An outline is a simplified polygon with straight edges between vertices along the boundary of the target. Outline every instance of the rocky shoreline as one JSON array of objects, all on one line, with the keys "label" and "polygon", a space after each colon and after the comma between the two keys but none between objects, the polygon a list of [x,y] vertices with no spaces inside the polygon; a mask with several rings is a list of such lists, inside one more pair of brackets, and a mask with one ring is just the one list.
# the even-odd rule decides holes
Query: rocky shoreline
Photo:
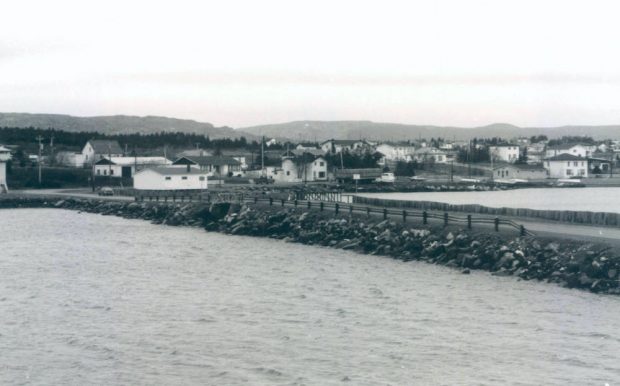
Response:
[{"label": "rocky shoreline", "polygon": [[405,261],[423,261],[455,268],[466,274],[473,270],[485,270],[499,276],[516,276],[521,279],[551,282],[569,288],[576,288],[598,293],[619,294],[620,253],[605,245],[564,240],[547,240],[529,237],[510,237],[455,228],[429,227],[355,215],[343,214],[335,216],[331,213],[261,206],[232,204],[177,203],[173,204],[127,202],[80,199],[62,199],[50,197],[6,196],[0,199],[0,208],[60,208],[150,221],[155,224],[202,227],[207,230],[236,235],[267,237],[311,245],[319,245],[368,254],[387,256]]}]

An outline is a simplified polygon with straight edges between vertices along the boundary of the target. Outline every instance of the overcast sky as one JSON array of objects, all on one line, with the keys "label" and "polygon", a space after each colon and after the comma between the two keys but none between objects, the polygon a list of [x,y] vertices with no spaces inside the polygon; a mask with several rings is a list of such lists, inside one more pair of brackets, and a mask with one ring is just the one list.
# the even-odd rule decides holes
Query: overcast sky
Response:
[{"label": "overcast sky", "polygon": [[108,1],[4,1],[0,26],[0,112],[58,113],[84,116],[120,114],[173,116],[237,127],[294,120],[368,120],[403,123],[472,126],[503,122],[526,126],[552,126],[570,124],[620,124],[620,8],[615,1],[497,1],[341,1],[333,0],[291,1]]}]

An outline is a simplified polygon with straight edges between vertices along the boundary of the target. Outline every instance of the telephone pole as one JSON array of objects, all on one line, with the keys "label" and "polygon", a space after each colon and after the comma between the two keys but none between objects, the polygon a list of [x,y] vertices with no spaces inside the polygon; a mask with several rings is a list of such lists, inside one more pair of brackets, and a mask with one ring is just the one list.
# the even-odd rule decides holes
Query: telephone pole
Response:
[{"label": "telephone pole", "polygon": [[42,181],[41,160],[42,154],[42,150],[43,146],[42,142],[44,138],[40,135],[35,138],[38,142],[39,143],[38,152],[38,157],[37,161],[38,167],[38,180],[39,186],[41,185]]}]

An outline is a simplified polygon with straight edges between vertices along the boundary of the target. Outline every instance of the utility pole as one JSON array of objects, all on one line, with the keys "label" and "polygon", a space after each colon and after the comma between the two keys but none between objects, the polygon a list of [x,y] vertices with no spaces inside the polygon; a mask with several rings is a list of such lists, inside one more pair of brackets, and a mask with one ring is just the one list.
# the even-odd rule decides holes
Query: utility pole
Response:
[{"label": "utility pole", "polygon": [[450,182],[453,182],[454,168],[454,162],[452,159],[451,163],[450,176]]},{"label": "utility pole", "polygon": [[340,152],[341,168],[341,170],[344,169],[343,158],[343,149],[341,149]]},{"label": "utility pole", "polygon": [[54,136],[52,135],[50,139],[50,164],[53,164],[54,160]]},{"label": "utility pole", "polygon": [[261,174],[264,175],[265,175],[264,166],[264,136],[262,136],[261,139]]},{"label": "utility pole", "polygon": [[[111,171],[112,171],[111,167],[112,163],[111,156],[111,146],[112,145],[108,144],[108,159],[109,161],[108,166],[109,164],[108,178],[111,178]],[[109,180],[110,182],[112,181],[110,180]]]},{"label": "utility pole", "polygon": [[39,144],[38,153],[38,158],[37,162],[38,166],[38,180],[39,186],[41,186],[42,180],[41,161],[43,144],[42,143],[43,138],[40,134],[36,139],[37,140]]}]

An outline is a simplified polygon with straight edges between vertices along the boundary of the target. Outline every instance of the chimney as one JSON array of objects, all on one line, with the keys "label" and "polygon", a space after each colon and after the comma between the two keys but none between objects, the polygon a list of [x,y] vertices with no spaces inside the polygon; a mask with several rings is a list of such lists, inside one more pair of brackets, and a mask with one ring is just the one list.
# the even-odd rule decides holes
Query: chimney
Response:
[{"label": "chimney", "polygon": [[190,170],[190,164],[189,163],[185,166],[187,166],[187,171],[189,174]]}]

